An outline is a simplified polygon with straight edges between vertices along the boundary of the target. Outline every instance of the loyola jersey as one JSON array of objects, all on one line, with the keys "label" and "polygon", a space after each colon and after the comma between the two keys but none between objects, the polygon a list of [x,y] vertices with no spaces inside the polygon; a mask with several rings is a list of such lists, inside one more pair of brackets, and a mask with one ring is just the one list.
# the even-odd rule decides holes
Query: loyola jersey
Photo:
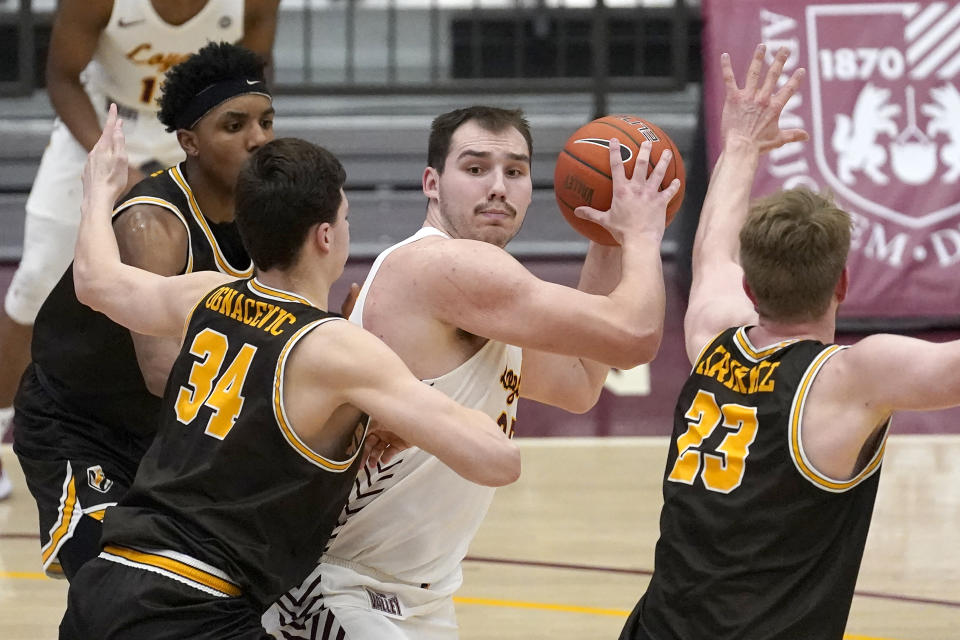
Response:
[{"label": "loyola jersey", "polygon": [[299,438],[285,411],[283,393],[285,367],[299,340],[326,322],[344,321],[340,316],[320,310],[298,295],[274,289],[254,279],[233,282],[216,288],[201,299],[188,322],[182,349],[169,376],[159,433],[141,463],[132,489],[104,519],[103,541],[106,557],[225,595],[244,595],[262,610],[291,585],[301,581],[323,549],[356,476],[367,421],[364,416],[326,455],[313,450]]},{"label": "loyola jersey", "polygon": [[[364,468],[328,546],[327,555],[369,567],[402,581],[413,583],[438,583],[459,571],[460,564],[492,501],[494,489],[467,481],[433,456],[417,448],[409,448],[386,466],[379,466],[374,470]],[[517,347],[490,340],[468,360],[453,370],[435,379],[424,381],[462,405],[482,411],[498,422],[510,436],[514,430],[519,393],[522,351]],[[393,250],[430,235],[444,235],[436,229],[424,228],[415,235],[380,254],[368,274],[350,320],[362,326],[362,316],[367,293],[382,263]],[[451,594],[459,585],[459,577],[448,585]]]},{"label": "loyola jersey", "polygon": [[87,85],[89,89],[128,108],[155,114],[159,110],[155,101],[166,73],[169,69],[212,41],[238,42],[243,37],[244,0],[209,0],[199,12],[183,24],[173,25],[167,22],[156,13],[151,0],[124,0],[115,3],[107,26],[100,35],[91,63],[86,72]]},{"label": "loyola jersey", "polygon": [[[45,301],[36,320],[32,344],[32,358],[41,382],[49,393],[66,409],[114,429],[131,432],[149,443],[157,427],[161,400],[147,390],[136,356],[130,332],[104,315],[80,303],[76,298],[71,265]],[[182,274],[200,270],[217,270],[236,277],[252,276],[252,265],[242,245],[234,223],[214,224],[204,217],[186,180],[181,166],[175,166],[141,182],[132,189],[114,212],[115,219],[135,205],[148,204],[167,210],[184,225],[189,239]]]},{"label": "loyola jersey", "polygon": [[90,63],[81,76],[87,93],[103,126],[110,102],[117,102],[119,116],[124,120],[126,150],[132,166],[155,162],[165,167],[184,158],[175,134],[167,132],[157,118],[158,107],[156,103],[166,72],[173,66],[212,41],[239,42],[243,36],[244,0],[209,0],[197,14],[181,25],[170,25],[157,14],[150,0],[125,0],[114,2],[109,22],[101,33]]},{"label": "loyola jersey", "polygon": [[678,401],[663,488],[664,498],[653,578],[627,625],[621,638],[668,640],[683,638],[748,639],[842,639],[874,505],[887,424],[860,472],[850,480],[833,479],[818,472],[807,459],[802,442],[803,410],[811,385],[824,364],[843,347],[810,340],[789,341],[758,349],[749,340],[745,327],[725,330],[702,351]]}]

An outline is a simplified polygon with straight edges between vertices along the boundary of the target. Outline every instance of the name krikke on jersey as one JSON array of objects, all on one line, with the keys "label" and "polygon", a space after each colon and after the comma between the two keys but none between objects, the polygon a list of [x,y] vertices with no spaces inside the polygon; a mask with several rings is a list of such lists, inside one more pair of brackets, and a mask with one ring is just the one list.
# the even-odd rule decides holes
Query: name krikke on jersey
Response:
[{"label": "name krikke on jersey", "polygon": [[773,376],[780,363],[763,361],[751,366],[744,365],[733,357],[731,353],[722,345],[717,345],[711,352],[700,359],[695,370],[696,374],[707,376],[715,379],[729,389],[739,393],[773,392],[775,387],[775,380]]}]

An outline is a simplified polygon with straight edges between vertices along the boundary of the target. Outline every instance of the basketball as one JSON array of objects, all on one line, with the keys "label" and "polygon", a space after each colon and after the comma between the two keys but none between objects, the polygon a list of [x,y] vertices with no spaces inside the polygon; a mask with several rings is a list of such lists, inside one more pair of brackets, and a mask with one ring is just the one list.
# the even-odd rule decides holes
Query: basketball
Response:
[{"label": "basketball", "polygon": [[596,223],[579,218],[573,213],[578,206],[588,206],[601,211],[609,210],[612,200],[612,182],[609,158],[609,140],[614,137],[619,139],[626,177],[631,178],[640,144],[647,140],[652,142],[649,171],[652,171],[664,150],[671,149],[673,156],[660,188],[666,187],[675,178],[680,179],[680,189],[667,206],[666,225],[670,223],[681,205],[685,190],[685,170],[681,156],[675,144],[659,127],[637,116],[625,115],[610,115],[595,120],[578,129],[567,141],[557,160],[554,176],[555,197],[563,215],[571,226],[582,235],[600,244],[613,245],[618,244],[605,229]]}]

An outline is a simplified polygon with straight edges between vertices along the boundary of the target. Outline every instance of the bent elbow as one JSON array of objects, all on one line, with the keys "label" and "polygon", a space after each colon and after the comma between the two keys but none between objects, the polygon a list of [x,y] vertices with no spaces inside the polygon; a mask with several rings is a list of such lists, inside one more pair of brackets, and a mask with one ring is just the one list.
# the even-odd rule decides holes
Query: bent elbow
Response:
[{"label": "bent elbow", "polygon": [[75,293],[78,301],[87,306],[97,310],[96,303],[97,298],[96,293],[96,287],[92,280],[90,270],[85,267],[80,261],[74,262],[73,277],[73,281]]},{"label": "bent elbow", "polygon": [[582,392],[565,394],[565,395],[558,407],[570,413],[581,415],[586,413],[592,409],[598,402],[603,388],[602,384],[595,387],[584,388]]},{"label": "bent elbow", "polygon": [[634,332],[629,339],[629,347],[619,352],[615,362],[609,363],[620,370],[628,370],[650,362],[657,356],[662,338],[662,326],[655,329],[648,329]]},{"label": "bent elbow", "polygon": [[511,441],[506,441],[505,445],[498,454],[496,464],[487,467],[490,473],[479,483],[486,486],[497,487],[508,485],[518,480],[521,474],[521,459],[519,447]]}]

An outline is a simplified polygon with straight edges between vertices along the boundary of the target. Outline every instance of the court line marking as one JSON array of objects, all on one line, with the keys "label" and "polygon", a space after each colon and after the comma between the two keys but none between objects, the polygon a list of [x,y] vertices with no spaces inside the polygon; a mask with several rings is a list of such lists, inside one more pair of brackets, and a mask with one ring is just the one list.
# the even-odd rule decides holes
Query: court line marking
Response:
[{"label": "court line marking", "polygon": [[[471,556],[467,556],[463,562],[509,565],[521,567],[555,569],[578,571],[587,571],[644,576],[651,576],[653,572],[647,569],[638,569],[537,561]],[[853,595],[861,597],[896,601],[914,604],[921,604],[954,608],[960,608],[960,602],[954,601],[869,591],[858,591]],[[32,579],[48,578],[45,574],[38,572],[22,572],[0,571],[0,579],[9,578]],[[0,534],[0,539],[10,537],[39,538],[35,535],[19,534]]]},{"label": "court line marking", "polygon": [[[454,596],[453,600],[456,604],[521,609],[551,611],[626,618],[631,612],[627,610],[549,603],[458,596]],[[0,571],[0,579],[7,579],[50,580],[48,576],[41,572]],[[893,640],[893,639],[870,636],[845,634],[843,640]]]},{"label": "court line marking", "polygon": [[[626,610],[602,608],[560,604],[470,597],[454,596],[453,600],[457,604],[535,610],[554,611],[626,618],[631,612]],[[845,634],[843,640],[894,640],[889,638],[881,638],[872,636]]]},{"label": "court line marking", "polygon": [[[668,447],[670,440],[670,436],[658,435],[612,436],[557,437],[523,436],[518,434],[513,440],[522,448],[564,448],[589,446],[599,448],[632,446],[637,447]],[[889,437],[890,441],[912,442],[934,440],[939,443],[947,444],[960,443],[960,434],[954,433],[892,433]]]},{"label": "court line marking", "polygon": [[[467,556],[463,562],[471,562],[497,564],[536,568],[559,569],[578,571],[587,571],[645,576],[650,576],[654,573],[648,569],[639,569],[560,563],[474,556]],[[879,592],[858,590],[854,592],[854,596],[871,598],[891,600],[916,604],[922,604],[960,608],[960,601],[945,600]]]},{"label": "court line marking", "polygon": [[0,579],[17,579],[42,580],[51,579],[48,576],[41,572],[30,572],[8,571],[0,571]]}]

